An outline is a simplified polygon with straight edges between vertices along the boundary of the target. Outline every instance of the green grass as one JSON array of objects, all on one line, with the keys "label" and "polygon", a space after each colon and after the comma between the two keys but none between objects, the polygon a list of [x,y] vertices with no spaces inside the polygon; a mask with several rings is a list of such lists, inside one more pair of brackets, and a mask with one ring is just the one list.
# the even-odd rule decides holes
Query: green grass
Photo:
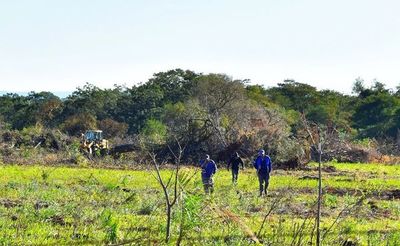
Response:
[{"label": "green grass", "polygon": [[[133,245],[142,244],[164,244],[165,219],[165,204],[162,192],[151,171],[94,169],[58,167],[3,165],[0,170],[0,245],[68,245],[79,244],[96,245],[129,242]],[[317,190],[316,170],[308,171],[289,171],[277,170],[273,172],[270,182],[269,196],[259,199],[257,178],[253,169],[248,169],[240,173],[237,186],[232,186],[230,173],[222,169],[215,176],[215,193],[210,197],[204,195],[199,173],[193,168],[184,168],[180,172],[193,177],[184,188],[174,209],[171,244],[176,243],[182,225],[182,245],[246,245],[251,244],[248,230],[256,233],[259,240],[265,244],[280,245],[308,245],[309,241],[315,242],[315,234],[311,237],[314,224],[314,215]],[[400,198],[387,196],[394,190],[400,189],[400,167],[376,164],[329,164],[336,168],[336,172],[323,172],[324,196],[322,214],[322,226],[325,245],[339,245],[346,241],[350,241],[360,245],[400,245]],[[267,218],[263,230],[258,234],[264,217],[276,199],[280,199],[279,203]],[[165,180],[170,176],[171,170],[163,170],[162,175]],[[338,223],[325,233],[341,213]]]}]

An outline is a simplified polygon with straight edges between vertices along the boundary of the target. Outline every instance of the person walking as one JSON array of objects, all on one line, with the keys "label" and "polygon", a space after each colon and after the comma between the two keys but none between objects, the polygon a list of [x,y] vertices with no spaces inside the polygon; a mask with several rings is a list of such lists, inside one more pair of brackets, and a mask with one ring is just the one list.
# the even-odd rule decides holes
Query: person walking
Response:
[{"label": "person walking", "polygon": [[205,159],[200,161],[200,163],[202,171],[201,173],[202,181],[204,188],[206,194],[210,194],[211,191],[211,194],[214,190],[214,187],[213,176],[217,171],[217,167],[215,163],[210,157],[209,155],[205,155]]},{"label": "person walking", "polygon": [[267,195],[267,191],[269,184],[270,172],[271,174],[272,169],[272,165],[270,157],[267,155],[265,155],[265,151],[262,149],[260,150],[259,150],[257,158],[254,161],[254,167],[256,168],[259,182],[259,196]]},{"label": "person walking", "polygon": [[229,171],[230,166],[232,170],[232,183],[235,184],[237,183],[239,171],[239,167],[241,164],[242,170],[244,169],[244,165],[243,161],[239,155],[238,152],[235,152],[232,156],[228,162],[227,169]]}]

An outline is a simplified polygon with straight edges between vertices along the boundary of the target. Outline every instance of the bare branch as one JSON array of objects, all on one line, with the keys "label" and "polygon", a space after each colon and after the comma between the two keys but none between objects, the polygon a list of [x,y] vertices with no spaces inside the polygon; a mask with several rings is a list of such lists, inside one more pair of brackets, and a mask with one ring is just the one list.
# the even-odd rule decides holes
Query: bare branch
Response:
[{"label": "bare branch", "polygon": [[164,183],[163,179],[162,179],[160,171],[159,166],[156,159],[156,155],[154,154],[149,153],[150,157],[152,158],[153,164],[156,170],[157,178],[158,181],[161,186],[164,193],[165,198],[168,206],[170,205],[169,195],[168,192],[167,187]]},{"label": "bare branch", "polygon": [[258,236],[259,238],[261,233],[267,218],[268,218],[268,217],[277,206],[282,199],[283,198],[283,194],[282,194],[274,200],[269,210],[264,217],[263,221],[257,234],[257,238]]}]

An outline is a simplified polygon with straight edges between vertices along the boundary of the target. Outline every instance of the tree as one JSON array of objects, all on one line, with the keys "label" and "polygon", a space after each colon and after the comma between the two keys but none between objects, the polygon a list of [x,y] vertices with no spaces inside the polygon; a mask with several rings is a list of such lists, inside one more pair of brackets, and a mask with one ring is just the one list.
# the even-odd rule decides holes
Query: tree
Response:
[{"label": "tree", "polygon": [[211,74],[199,76],[196,80],[196,85],[191,92],[191,98],[185,102],[183,108],[186,113],[180,114],[186,122],[185,124],[186,128],[184,133],[178,135],[191,138],[189,142],[201,149],[201,145],[207,142],[207,146],[203,146],[209,151],[214,152],[228,146],[232,141],[232,137],[238,129],[238,124],[246,121],[245,115],[241,114],[246,96],[243,81],[237,80],[233,80],[229,77],[223,74]]},{"label": "tree", "polygon": [[64,103],[65,107],[62,113],[62,120],[64,120],[70,116],[78,114],[90,114],[94,116],[100,120],[108,118],[115,118],[114,112],[118,112],[117,103],[120,98],[124,97],[126,92],[124,87],[116,86],[112,89],[102,89],[87,82],[82,88],[78,87],[71,95],[67,97]]},{"label": "tree", "polygon": [[4,118],[6,122],[10,123],[13,129],[22,129],[25,127],[34,126],[37,122],[46,126],[52,126],[55,124],[52,124],[55,117],[57,117],[62,107],[62,103],[60,99],[52,93],[48,92],[31,92],[26,96],[22,96],[15,94],[7,94],[0,97],[0,105],[3,105],[0,109],[0,113]]},{"label": "tree", "polygon": [[[192,91],[192,97],[184,103],[167,104],[164,110],[163,121],[178,139],[188,143],[185,154],[189,155],[189,159],[198,158],[201,153],[207,152],[215,156],[217,160],[224,159],[233,151],[241,151],[243,155],[251,154],[257,149],[263,146],[267,147],[279,160],[287,160],[301,154],[293,151],[297,146],[291,135],[288,122],[282,112],[282,108],[277,105],[266,108],[263,104],[264,100],[256,101],[266,97],[261,94],[253,94],[254,98],[249,98],[245,83],[240,80],[234,80],[222,74],[201,75],[196,81],[196,85]],[[253,87],[254,91],[258,93],[261,88]]]},{"label": "tree", "polygon": [[318,94],[316,88],[312,86],[302,83],[296,82],[293,80],[285,80],[284,83],[278,83],[278,87],[274,87],[267,90],[267,94],[271,99],[271,100],[287,109],[293,109],[302,113],[307,113],[312,105],[314,105],[317,101]]},{"label": "tree", "polygon": [[177,69],[168,71],[154,74],[153,77],[146,82],[137,86],[127,89],[127,95],[126,95],[118,101],[116,113],[114,118],[119,121],[129,123],[129,133],[139,133],[148,119],[155,119],[160,120],[163,114],[163,107],[168,104],[173,104],[187,100],[190,96],[190,92],[195,83],[195,78],[199,75],[189,70],[184,71],[180,69]]},{"label": "tree", "polygon": [[191,90],[195,84],[195,79],[199,77],[199,75],[192,71],[188,70],[185,71],[181,69],[174,69],[166,72],[162,72],[154,74],[152,78],[150,78],[146,84],[151,88],[160,88],[163,92],[162,104],[173,103],[181,102],[187,100],[190,95]]},{"label": "tree", "polygon": [[323,91],[318,91],[317,102],[309,107],[309,111],[305,114],[308,120],[316,123],[326,125],[331,128],[344,129],[348,132],[351,126],[351,122],[352,108],[351,110],[352,101],[351,97],[341,94],[341,93],[329,90],[321,90]]},{"label": "tree", "polygon": [[67,118],[61,125],[61,129],[71,135],[73,135],[77,136],[82,133],[83,133],[87,130],[92,129],[96,129],[97,127],[97,122],[95,116],[88,114],[81,113],[79,114],[73,115]]},{"label": "tree", "polygon": [[[154,146],[164,142],[166,131],[167,130],[162,127],[162,123],[155,120],[149,120],[146,127],[141,134],[140,138],[142,150],[150,157],[151,165],[155,173],[151,172],[153,176],[157,181],[161,188],[164,196],[166,207],[166,230],[165,241],[168,243],[170,239],[171,235],[172,218],[173,214],[173,208],[177,203],[180,192],[180,182],[179,177],[180,167],[182,155],[184,150],[177,139],[175,138],[178,148],[176,152],[167,144],[169,151],[173,155],[175,167],[167,179],[162,177],[160,169],[160,165],[165,164],[167,159],[163,158],[161,162],[158,161]],[[159,127],[163,128],[162,130],[159,129]]]},{"label": "tree", "polygon": [[22,129],[27,126],[34,124],[34,119],[27,111],[29,104],[29,102],[26,97],[15,94],[10,93],[0,97],[0,113],[3,117],[5,122],[9,123],[13,129]]},{"label": "tree", "polygon": [[97,125],[100,130],[102,130],[105,138],[120,137],[124,137],[125,134],[126,136],[128,129],[128,124],[120,122],[118,122],[110,118],[106,118],[106,119],[98,121]]},{"label": "tree", "polygon": [[47,127],[51,127],[56,125],[56,121],[62,111],[63,105],[61,99],[51,93],[47,92],[43,92],[39,93],[33,93],[28,96],[32,98],[31,101],[35,101],[32,106],[32,110],[36,118],[36,122],[38,122]]},{"label": "tree", "polygon": [[361,137],[381,138],[387,136],[394,138],[397,136],[397,131],[396,112],[400,107],[400,99],[392,94],[389,90],[386,89],[382,83],[376,82],[371,88],[362,90],[359,95],[360,99],[355,107],[355,112],[352,119],[354,125],[359,131]]},{"label": "tree", "polygon": [[146,84],[128,89],[129,95],[125,101],[120,101],[118,105],[118,115],[116,118],[123,122],[129,123],[129,133],[139,133],[144,126],[147,120],[152,118],[155,119],[159,119],[161,114],[161,110],[162,104],[161,102],[164,95],[162,89],[159,87],[151,87]]},{"label": "tree", "polygon": [[364,91],[366,90],[364,83],[364,80],[360,77],[356,79],[353,85],[352,90],[353,93],[358,95]]},{"label": "tree", "polygon": [[321,233],[320,224],[321,218],[322,196],[322,162],[321,158],[322,154],[322,145],[326,134],[322,133],[319,125],[308,121],[303,113],[302,117],[302,121],[304,128],[306,131],[310,140],[311,146],[310,146],[318,155],[318,189],[317,202],[316,225],[316,244],[317,246],[321,245]]},{"label": "tree", "polygon": [[146,121],[146,123],[141,132],[141,135],[145,137],[149,145],[160,145],[165,144],[165,143],[167,139],[167,132],[168,134],[167,128],[162,122],[154,119],[150,119]]}]

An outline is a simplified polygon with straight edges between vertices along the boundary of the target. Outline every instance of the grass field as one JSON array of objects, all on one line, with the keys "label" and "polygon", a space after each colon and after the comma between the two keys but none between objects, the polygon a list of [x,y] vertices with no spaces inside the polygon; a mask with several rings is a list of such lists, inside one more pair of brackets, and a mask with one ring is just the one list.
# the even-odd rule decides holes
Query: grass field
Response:
[{"label": "grass field", "polygon": [[[101,245],[108,244],[145,245],[164,244],[165,232],[165,204],[162,191],[153,175],[147,171],[93,169],[59,167],[3,165],[0,170],[0,245]],[[204,196],[199,174],[194,168],[183,168],[179,177],[188,181],[180,193],[173,215],[171,244],[176,244],[179,239],[182,245],[245,245],[252,244],[252,237],[266,245],[315,245],[314,221],[317,189],[316,170],[315,165],[310,165],[310,170],[296,171],[274,170],[270,182],[270,191],[267,197],[258,197],[258,183],[253,169],[247,169],[239,174],[239,181],[236,186],[232,185],[230,173],[221,168],[215,177],[215,193],[210,196]],[[322,237],[324,245],[400,245],[400,166],[391,166],[375,164],[347,164],[325,163],[323,174],[324,196],[322,214]],[[171,170],[163,170],[162,175],[166,180]]]}]

